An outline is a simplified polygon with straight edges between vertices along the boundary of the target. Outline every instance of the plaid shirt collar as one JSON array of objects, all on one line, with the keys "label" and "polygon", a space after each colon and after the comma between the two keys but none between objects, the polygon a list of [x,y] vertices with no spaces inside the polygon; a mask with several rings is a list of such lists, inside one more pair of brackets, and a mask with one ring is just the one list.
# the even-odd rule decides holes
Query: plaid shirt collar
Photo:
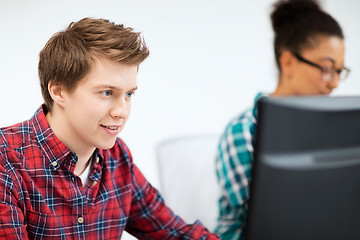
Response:
[{"label": "plaid shirt collar", "polygon": [[54,169],[58,169],[60,165],[64,163],[68,156],[72,159],[77,159],[76,154],[72,153],[70,149],[58,139],[50,127],[45,115],[47,111],[45,104],[41,105],[30,120],[30,125],[33,129],[34,135],[36,141],[46,157],[46,161],[49,161],[50,166],[54,168]]},{"label": "plaid shirt collar", "polygon": [[[51,128],[45,116],[47,111],[44,103],[43,105],[38,108],[38,109],[30,120],[30,126],[33,128],[35,140],[46,157],[46,161],[49,161],[50,167],[56,170],[63,164],[70,172],[74,171],[78,158],[76,153],[72,152],[66,145],[59,140]],[[102,159],[103,159],[103,151],[97,149],[94,153]]]}]

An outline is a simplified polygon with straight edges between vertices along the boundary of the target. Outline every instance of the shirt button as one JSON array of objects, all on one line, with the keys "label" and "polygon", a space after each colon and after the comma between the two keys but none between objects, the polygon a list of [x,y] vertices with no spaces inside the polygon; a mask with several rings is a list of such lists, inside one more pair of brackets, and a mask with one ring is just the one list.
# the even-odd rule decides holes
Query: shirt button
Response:
[{"label": "shirt button", "polygon": [[75,177],[71,177],[71,180],[74,184],[75,180]]},{"label": "shirt button", "polygon": [[96,158],[96,163],[99,163],[99,157]]},{"label": "shirt button", "polygon": [[97,181],[94,181],[92,184],[92,186],[95,186],[97,183]]},{"label": "shirt button", "polygon": [[51,164],[55,167],[59,164],[55,161],[54,160]]},{"label": "shirt button", "polygon": [[77,220],[79,224],[82,224],[84,221],[85,220],[81,217],[80,216]]}]

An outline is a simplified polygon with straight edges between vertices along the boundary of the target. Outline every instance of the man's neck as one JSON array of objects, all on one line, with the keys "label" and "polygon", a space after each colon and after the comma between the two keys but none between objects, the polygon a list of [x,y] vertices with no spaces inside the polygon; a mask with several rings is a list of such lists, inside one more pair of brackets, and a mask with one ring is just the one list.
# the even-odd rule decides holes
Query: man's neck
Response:
[{"label": "man's neck", "polygon": [[82,159],[78,158],[78,161],[74,170],[74,174],[78,176],[80,176],[85,170],[88,166],[90,163],[91,165],[92,157],[91,155],[89,159]]},{"label": "man's neck", "polygon": [[84,148],[81,143],[81,141],[75,141],[71,142],[71,134],[70,130],[66,129],[65,119],[61,119],[61,114],[56,115],[54,111],[46,113],[46,118],[50,127],[58,139],[63,143],[73,152],[77,154],[78,160],[74,172],[78,176],[85,170],[88,165],[95,150],[95,148]]}]

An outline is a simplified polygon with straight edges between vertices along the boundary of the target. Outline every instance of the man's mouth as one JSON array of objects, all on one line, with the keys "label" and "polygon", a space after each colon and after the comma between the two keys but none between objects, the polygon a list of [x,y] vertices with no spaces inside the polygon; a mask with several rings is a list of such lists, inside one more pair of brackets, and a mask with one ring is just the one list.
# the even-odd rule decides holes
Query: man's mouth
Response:
[{"label": "man's mouth", "polygon": [[108,126],[100,124],[101,126],[110,130],[118,130],[119,126]]}]

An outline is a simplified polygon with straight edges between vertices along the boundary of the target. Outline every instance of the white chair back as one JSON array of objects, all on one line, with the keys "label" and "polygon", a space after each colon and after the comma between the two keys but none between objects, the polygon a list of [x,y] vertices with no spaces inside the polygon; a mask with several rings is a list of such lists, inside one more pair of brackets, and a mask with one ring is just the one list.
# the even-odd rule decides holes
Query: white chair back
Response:
[{"label": "white chair back", "polygon": [[192,223],[198,219],[212,232],[215,227],[218,214],[218,207],[219,189],[216,177],[215,166],[215,159],[219,136],[215,135],[207,136],[191,136],[167,140],[158,144],[157,149],[157,157],[160,185],[160,191],[167,205],[178,215],[188,223]]}]

